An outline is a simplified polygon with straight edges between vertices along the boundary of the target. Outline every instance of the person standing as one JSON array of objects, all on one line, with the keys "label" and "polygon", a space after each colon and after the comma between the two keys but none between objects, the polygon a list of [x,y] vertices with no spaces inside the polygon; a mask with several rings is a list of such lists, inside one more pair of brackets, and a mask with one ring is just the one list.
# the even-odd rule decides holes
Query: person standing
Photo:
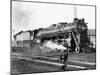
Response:
[{"label": "person standing", "polygon": [[72,40],[71,35],[69,35],[68,38],[65,39],[67,44],[67,48],[68,52],[70,51],[71,47],[71,38]]},{"label": "person standing", "polygon": [[67,67],[68,55],[68,45],[66,41],[62,41],[64,42],[63,45],[65,48],[66,46],[66,50],[64,50],[63,54],[60,55],[60,59],[63,64],[63,66],[61,66],[61,70],[65,71],[66,69],[65,68]]},{"label": "person standing", "polygon": [[61,53],[60,59],[63,64],[61,67],[61,70],[64,71],[66,70],[68,58],[68,51],[66,49],[62,55]]}]

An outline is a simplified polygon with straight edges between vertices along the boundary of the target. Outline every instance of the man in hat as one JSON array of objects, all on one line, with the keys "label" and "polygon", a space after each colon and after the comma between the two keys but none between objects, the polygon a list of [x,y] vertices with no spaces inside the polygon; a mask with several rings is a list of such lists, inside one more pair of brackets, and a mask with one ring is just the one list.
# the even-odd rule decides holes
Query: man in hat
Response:
[{"label": "man in hat", "polygon": [[64,65],[65,63],[66,65],[68,58],[68,51],[66,50],[65,49],[63,54],[61,54],[60,59]]},{"label": "man in hat", "polygon": [[66,43],[64,43],[64,47],[66,47],[66,50],[64,50],[63,54],[60,55],[60,58],[61,62],[65,65],[61,66],[61,70],[65,70],[66,65],[67,66],[68,54],[68,44]]},{"label": "man in hat", "polygon": [[65,69],[67,66],[68,55],[68,51],[66,49],[62,55],[61,53],[60,60],[62,61],[63,65],[61,66],[61,70],[65,71],[67,69]]}]

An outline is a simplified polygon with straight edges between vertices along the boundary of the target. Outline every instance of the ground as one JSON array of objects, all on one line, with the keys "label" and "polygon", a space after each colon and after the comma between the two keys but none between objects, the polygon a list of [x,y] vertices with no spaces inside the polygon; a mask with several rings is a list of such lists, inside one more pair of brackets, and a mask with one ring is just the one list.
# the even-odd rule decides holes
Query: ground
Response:
[{"label": "ground", "polygon": [[51,72],[67,71],[72,71],[81,70],[85,70],[96,69],[96,53],[77,53],[79,54],[73,53],[69,53],[68,63],[67,61],[66,64],[68,64],[65,69],[61,69],[61,66],[63,66],[62,62],[59,59],[61,52],[58,52],[48,53],[44,55],[39,56],[30,54],[30,52],[28,55],[28,52],[14,51],[11,54],[11,59],[12,57],[11,64],[11,73],[14,74],[21,74],[36,73]]}]

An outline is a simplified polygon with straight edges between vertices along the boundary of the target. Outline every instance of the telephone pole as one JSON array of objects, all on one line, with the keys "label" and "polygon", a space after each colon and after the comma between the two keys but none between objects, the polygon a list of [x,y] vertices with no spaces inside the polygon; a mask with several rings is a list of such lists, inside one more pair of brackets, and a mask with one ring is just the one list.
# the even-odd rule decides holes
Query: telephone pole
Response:
[{"label": "telephone pole", "polygon": [[75,4],[74,7],[74,18],[77,18],[77,8]]}]

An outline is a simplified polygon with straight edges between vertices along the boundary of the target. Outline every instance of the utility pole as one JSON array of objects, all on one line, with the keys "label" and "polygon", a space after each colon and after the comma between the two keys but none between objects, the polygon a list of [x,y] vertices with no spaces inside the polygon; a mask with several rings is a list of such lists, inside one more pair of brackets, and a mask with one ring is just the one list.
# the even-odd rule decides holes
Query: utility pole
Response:
[{"label": "utility pole", "polygon": [[74,18],[77,18],[77,8],[75,4],[74,7]]},{"label": "utility pole", "polygon": [[[76,33],[78,33],[78,35],[74,35],[73,30],[72,33],[76,46],[75,51],[77,53],[81,52],[80,51],[80,46],[79,48],[80,40],[80,35],[78,31],[76,29]],[[74,12],[74,19],[75,19],[79,18],[77,16],[77,6],[75,5],[73,6]],[[77,39],[77,40],[76,41],[76,39]]]}]

